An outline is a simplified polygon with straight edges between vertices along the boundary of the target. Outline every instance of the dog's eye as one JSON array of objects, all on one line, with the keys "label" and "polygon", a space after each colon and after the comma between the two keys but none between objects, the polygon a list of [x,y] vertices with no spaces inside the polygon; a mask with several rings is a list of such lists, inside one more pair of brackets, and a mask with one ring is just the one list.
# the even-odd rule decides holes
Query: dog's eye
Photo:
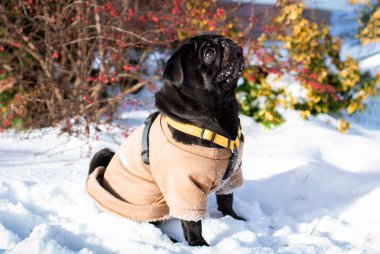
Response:
[{"label": "dog's eye", "polygon": [[210,64],[215,57],[216,55],[215,49],[211,48],[206,48],[204,52],[204,60],[206,64]]}]

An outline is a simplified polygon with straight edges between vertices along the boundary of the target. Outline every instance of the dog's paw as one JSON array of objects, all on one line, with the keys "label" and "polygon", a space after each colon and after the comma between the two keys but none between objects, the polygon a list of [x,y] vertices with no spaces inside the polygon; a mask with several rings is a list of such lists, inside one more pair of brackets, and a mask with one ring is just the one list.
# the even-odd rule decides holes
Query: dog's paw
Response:
[{"label": "dog's paw", "polygon": [[240,220],[246,222],[246,219],[240,216],[235,213],[233,214],[235,215],[230,215],[231,217],[237,220]]},{"label": "dog's paw", "polygon": [[172,237],[168,236],[168,237],[171,241],[173,243],[178,243],[178,240]]},{"label": "dog's paw", "polygon": [[226,216],[228,215],[237,220],[240,220],[246,222],[246,219],[236,214],[234,210],[230,209],[231,210],[220,210],[220,212],[224,215],[222,216]]},{"label": "dog's paw", "polygon": [[200,239],[195,240],[191,241],[193,240],[188,241],[188,244],[191,246],[209,246],[209,244],[202,238]]}]

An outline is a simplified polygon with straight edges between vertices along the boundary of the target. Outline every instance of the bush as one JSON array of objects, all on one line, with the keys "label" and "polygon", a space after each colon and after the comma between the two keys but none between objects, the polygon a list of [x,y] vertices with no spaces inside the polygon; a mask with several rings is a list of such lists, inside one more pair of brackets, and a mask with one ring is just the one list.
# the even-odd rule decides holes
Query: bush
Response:
[{"label": "bush", "polygon": [[[376,85],[380,76],[372,77],[367,73],[360,73],[357,61],[347,55],[345,59],[340,58],[341,39],[332,37],[329,33],[329,28],[325,25],[319,25],[306,19],[302,15],[305,8],[304,4],[300,2],[292,3],[283,0],[277,2],[278,11],[269,26],[265,28],[268,33],[262,34],[257,43],[250,46],[258,64],[250,65],[244,76],[244,83],[238,90],[243,113],[250,115],[256,120],[268,127],[280,124],[284,121],[278,109],[283,108],[293,108],[301,111],[301,116],[306,118],[310,115],[316,115],[322,113],[338,113],[343,109],[347,110],[348,114],[364,109],[363,100],[369,96],[376,95],[377,91]],[[274,90],[273,85],[268,84],[268,75],[274,75],[278,79],[285,75],[292,75],[303,91],[304,96],[295,97],[289,87],[282,87]],[[342,131],[346,131],[348,124],[339,124],[338,128]]]},{"label": "bush", "polygon": [[[367,1],[366,3],[362,3],[358,11],[358,21],[360,25],[359,32],[357,37],[363,45],[364,44],[372,43],[380,41],[380,34],[379,30],[380,24],[380,2],[378,1],[373,2]],[[358,0],[352,0],[348,2],[350,2],[353,4],[358,4]]]},{"label": "bush", "polygon": [[[164,55],[158,57],[155,51],[165,52],[178,43],[178,39],[206,30],[221,32],[224,27],[225,12],[215,6],[215,1],[185,0],[176,0],[163,2],[158,0],[148,1],[96,0],[92,1],[10,0],[0,2],[0,82],[4,83],[12,79],[12,85],[2,86],[0,112],[1,128],[14,127],[8,118],[17,118],[22,121],[21,128],[36,128],[61,124],[64,131],[72,131],[72,119],[85,119],[84,126],[87,132],[89,123],[97,122],[101,119],[111,120],[126,94],[137,91],[145,85],[154,87],[154,82],[160,78]],[[147,66],[147,59],[156,59],[156,64],[152,69]]]}]

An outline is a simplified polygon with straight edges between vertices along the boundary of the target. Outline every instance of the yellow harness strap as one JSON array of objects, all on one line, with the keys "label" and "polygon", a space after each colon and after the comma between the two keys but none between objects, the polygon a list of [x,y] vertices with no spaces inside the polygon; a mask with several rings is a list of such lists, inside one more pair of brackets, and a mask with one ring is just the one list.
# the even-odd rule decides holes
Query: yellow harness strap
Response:
[{"label": "yellow harness strap", "polygon": [[165,119],[169,125],[175,129],[176,129],[187,134],[207,140],[226,148],[230,149],[232,152],[239,147],[240,143],[241,135],[241,129],[239,126],[238,133],[238,134],[235,140],[228,139],[228,138],[213,132],[213,131],[207,129],[203,129],[199,127],[189,124],[178,122],[166,116],[164,116]]}]

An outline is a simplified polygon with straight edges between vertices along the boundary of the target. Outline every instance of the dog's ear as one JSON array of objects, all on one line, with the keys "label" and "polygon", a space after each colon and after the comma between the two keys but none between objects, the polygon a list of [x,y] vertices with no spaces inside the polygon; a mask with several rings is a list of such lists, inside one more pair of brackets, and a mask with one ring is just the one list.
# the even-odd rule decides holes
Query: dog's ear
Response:
[{"label": "dog's ear", "polygon": [[183,81],[183,73],[181,60],[181,56],[179,52],[180,51],[176,51],[173,56],[168,60],[166,68],[163,74],[163,79],[167,80],[177,87],[181,85]]}]

